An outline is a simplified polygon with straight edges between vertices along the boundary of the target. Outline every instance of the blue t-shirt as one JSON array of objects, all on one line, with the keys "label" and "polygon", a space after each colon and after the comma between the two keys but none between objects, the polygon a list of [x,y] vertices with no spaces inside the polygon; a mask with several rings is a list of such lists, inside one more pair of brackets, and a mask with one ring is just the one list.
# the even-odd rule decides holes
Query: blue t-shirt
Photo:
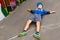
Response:
[{"label": "blue t-shirt", "polygon": [[34,9],[33,12],[35,14],[40,14],[41,16],[45,15],[45,14],[47,11],[43,9]]}]

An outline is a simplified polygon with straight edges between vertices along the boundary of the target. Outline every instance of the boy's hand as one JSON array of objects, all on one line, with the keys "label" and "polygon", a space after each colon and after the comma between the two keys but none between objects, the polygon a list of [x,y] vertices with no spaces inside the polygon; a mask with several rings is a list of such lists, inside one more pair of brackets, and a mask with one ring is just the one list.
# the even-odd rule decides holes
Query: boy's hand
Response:
[{"label": "boy's hand", "polygon": [[30,12],[31,10],[32,9],[28,9],[26,10]]},{"label": "boy's hand", "polygon": [[50,11],[50,13],[55,13],[57,11]]}]

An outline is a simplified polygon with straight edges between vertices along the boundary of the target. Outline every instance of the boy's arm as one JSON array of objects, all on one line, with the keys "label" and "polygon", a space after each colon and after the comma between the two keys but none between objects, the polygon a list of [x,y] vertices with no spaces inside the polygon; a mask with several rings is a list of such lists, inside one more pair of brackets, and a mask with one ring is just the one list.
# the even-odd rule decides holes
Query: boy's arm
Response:
[{"label": "boy's arm", "polygon": [[50,14],[50,11],[48,11],[44,14],[46,15]]},{"label": "boy's arm", "polygon": [[29,9],[27,9],[28,12],[33,13],[33,10]]},{"label": "boy's arm", "polygon": [[47,11],[46,14],[51,14],[55,13],[55,11]]}]

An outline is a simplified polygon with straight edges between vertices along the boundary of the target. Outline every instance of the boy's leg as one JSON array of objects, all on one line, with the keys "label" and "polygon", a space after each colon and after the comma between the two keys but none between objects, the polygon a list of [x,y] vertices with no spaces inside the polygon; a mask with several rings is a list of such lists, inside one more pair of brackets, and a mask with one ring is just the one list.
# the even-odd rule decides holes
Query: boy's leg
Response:
[{"label": "boy's leg", "polygon": [[40,21],[37,21],[36,24],[36,32],[40,32],[40,28],[41,24],[40,26]]},{"label": "boy's leg", "polygon": [[23,36],[27,34],[26,30],[27,31],[29,27],[29,26],[32,21],[33,20],[28,20],[24,29],[21,33],[18,34],[18,36]]},{"label": "boy's leg", "polygon": [[40,30],[40,21],[37,21],[36,24],[36,33],[34,35],[35,38],[40,39],[40,32],[39,34]]},{"label": "boy's leg", "polygon": [[32,22],[32,20],[28,20],[24,29],[25,30],[27,31],[31,22]]}]

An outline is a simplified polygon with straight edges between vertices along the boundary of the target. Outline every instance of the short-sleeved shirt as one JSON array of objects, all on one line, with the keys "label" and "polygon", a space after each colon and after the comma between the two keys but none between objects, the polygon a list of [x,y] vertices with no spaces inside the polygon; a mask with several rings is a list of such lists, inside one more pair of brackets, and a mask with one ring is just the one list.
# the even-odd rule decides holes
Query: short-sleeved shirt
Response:
[{"label": "short-sleeved shirt", "polygon": [[45,9],[34,9],[33,12],[34,14],[38,14],[43,15],[47,12]]}]

